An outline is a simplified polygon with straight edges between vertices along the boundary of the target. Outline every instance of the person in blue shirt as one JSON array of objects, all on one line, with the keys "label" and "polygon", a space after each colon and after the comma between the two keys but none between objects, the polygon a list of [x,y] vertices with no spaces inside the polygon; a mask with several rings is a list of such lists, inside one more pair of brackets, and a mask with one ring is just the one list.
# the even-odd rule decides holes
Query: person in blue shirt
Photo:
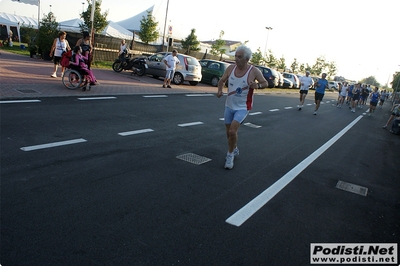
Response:
[{"label": "person in blue shirt", "polygon": [[318,81],[315,85],[315,103],[316,105],[315,110],[313,114],[316,115],[320,105],[320,101],[321,102],[323,98],[325,93],[325,89],[328,88],[328,82],[326,79],[326,73],[322,73],[322,78],[318,80]]},{"label": "person in blue shirt", "polygon": [[371,93],[370,98],[370,107],[368,112],[369,112],[368,116],[372,116],[370,115],[374,112],[379,100],[380,96],[379,92],[377,87],[375,87],[374,91]]}]

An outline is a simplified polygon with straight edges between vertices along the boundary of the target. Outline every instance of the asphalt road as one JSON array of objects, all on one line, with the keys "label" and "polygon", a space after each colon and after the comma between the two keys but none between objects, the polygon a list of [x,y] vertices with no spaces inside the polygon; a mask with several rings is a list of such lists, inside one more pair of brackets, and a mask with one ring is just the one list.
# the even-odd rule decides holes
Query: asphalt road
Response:
[{"label": "asphalt road", "polygon": [[[120,96],[91,100],[79,97],[43,98],[36,102],[1,103],[1,265],[308,265],[310,261],[310,243],[397,243],[399,239],[399,157],[400,138],[381,128],[389,116],[388,105],[369,118],[360,109],[354,115],[346,108],[334,108],[336,94],[327,94],[318,114],[314,117],[311,92],[302,111],[297,111],[297,94],[259,94],[255,96],[254,108],[239,131],[239,155],[232,170],[223,169],[227,143],[222,119],[224,100],[205,94],[147,95]],[[266,202],[240,223],[234,214],[287,175],[293,179]],[[339,180],[368,188],[366,196],[335,188]],[[176,158],[184,154],[191,162]]]}]

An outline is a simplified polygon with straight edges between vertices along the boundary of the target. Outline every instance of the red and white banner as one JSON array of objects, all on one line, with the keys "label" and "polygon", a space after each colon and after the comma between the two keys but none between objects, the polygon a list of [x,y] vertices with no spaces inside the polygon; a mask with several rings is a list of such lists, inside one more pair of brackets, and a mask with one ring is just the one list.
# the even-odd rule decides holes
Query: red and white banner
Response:
[{"label": "red and white banner", "polygon": [[28,4],[39,6],[39,0],[13,0],[11,1],[16,2]]}]

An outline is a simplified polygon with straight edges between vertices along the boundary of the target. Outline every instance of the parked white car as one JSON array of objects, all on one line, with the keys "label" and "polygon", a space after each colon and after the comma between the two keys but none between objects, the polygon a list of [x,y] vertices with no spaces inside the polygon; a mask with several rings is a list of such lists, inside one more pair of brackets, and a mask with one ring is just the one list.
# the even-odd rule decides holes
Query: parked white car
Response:
[{"label": "parked white car", "polygon": [[338,82],[334,81],[328,81],[328,85],[329,89],[338,90],[339,90],[339,86]]},{"label": "parked white car", "polygon": [[297,76],[297,75],[290,73],[283,72],[282,74],[284,78],[285,78],[289,80],[293,83],[293,88],[299,89],[300,87],[300,82],[298,77]]}]

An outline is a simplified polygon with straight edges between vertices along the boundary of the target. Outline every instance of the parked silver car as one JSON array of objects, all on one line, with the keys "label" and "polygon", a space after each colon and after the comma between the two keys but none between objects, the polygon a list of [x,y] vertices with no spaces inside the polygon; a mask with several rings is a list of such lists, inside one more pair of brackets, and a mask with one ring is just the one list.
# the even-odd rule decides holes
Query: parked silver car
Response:
[{"label": "parked silver car", "polygon": [[295,74],[283,72],[282,74],[284,78],[288,79],[289,80],[293,83],[293,88],[297,88],[298,89],[300,88],[300,84],[299,79]]},{"label": "parked silver car", "polygon": [[[177,66],[172,82],[178,85],[182,84],[184,81],[188,81],[190,85],[194,86],[198,84],[202,78],[201,70],[201,66],[197,59],[193,57],[186,55],[182,54],[178,54],[177,56],[180,62]],[[147,62],[148,68],[146,71],[146,75],[151,75],[156,78],[160,77],[164,78],[166,74],[166,66],[163,61],[165,57],[172,52],[161,52],[153,55],[148,58]]]}]

